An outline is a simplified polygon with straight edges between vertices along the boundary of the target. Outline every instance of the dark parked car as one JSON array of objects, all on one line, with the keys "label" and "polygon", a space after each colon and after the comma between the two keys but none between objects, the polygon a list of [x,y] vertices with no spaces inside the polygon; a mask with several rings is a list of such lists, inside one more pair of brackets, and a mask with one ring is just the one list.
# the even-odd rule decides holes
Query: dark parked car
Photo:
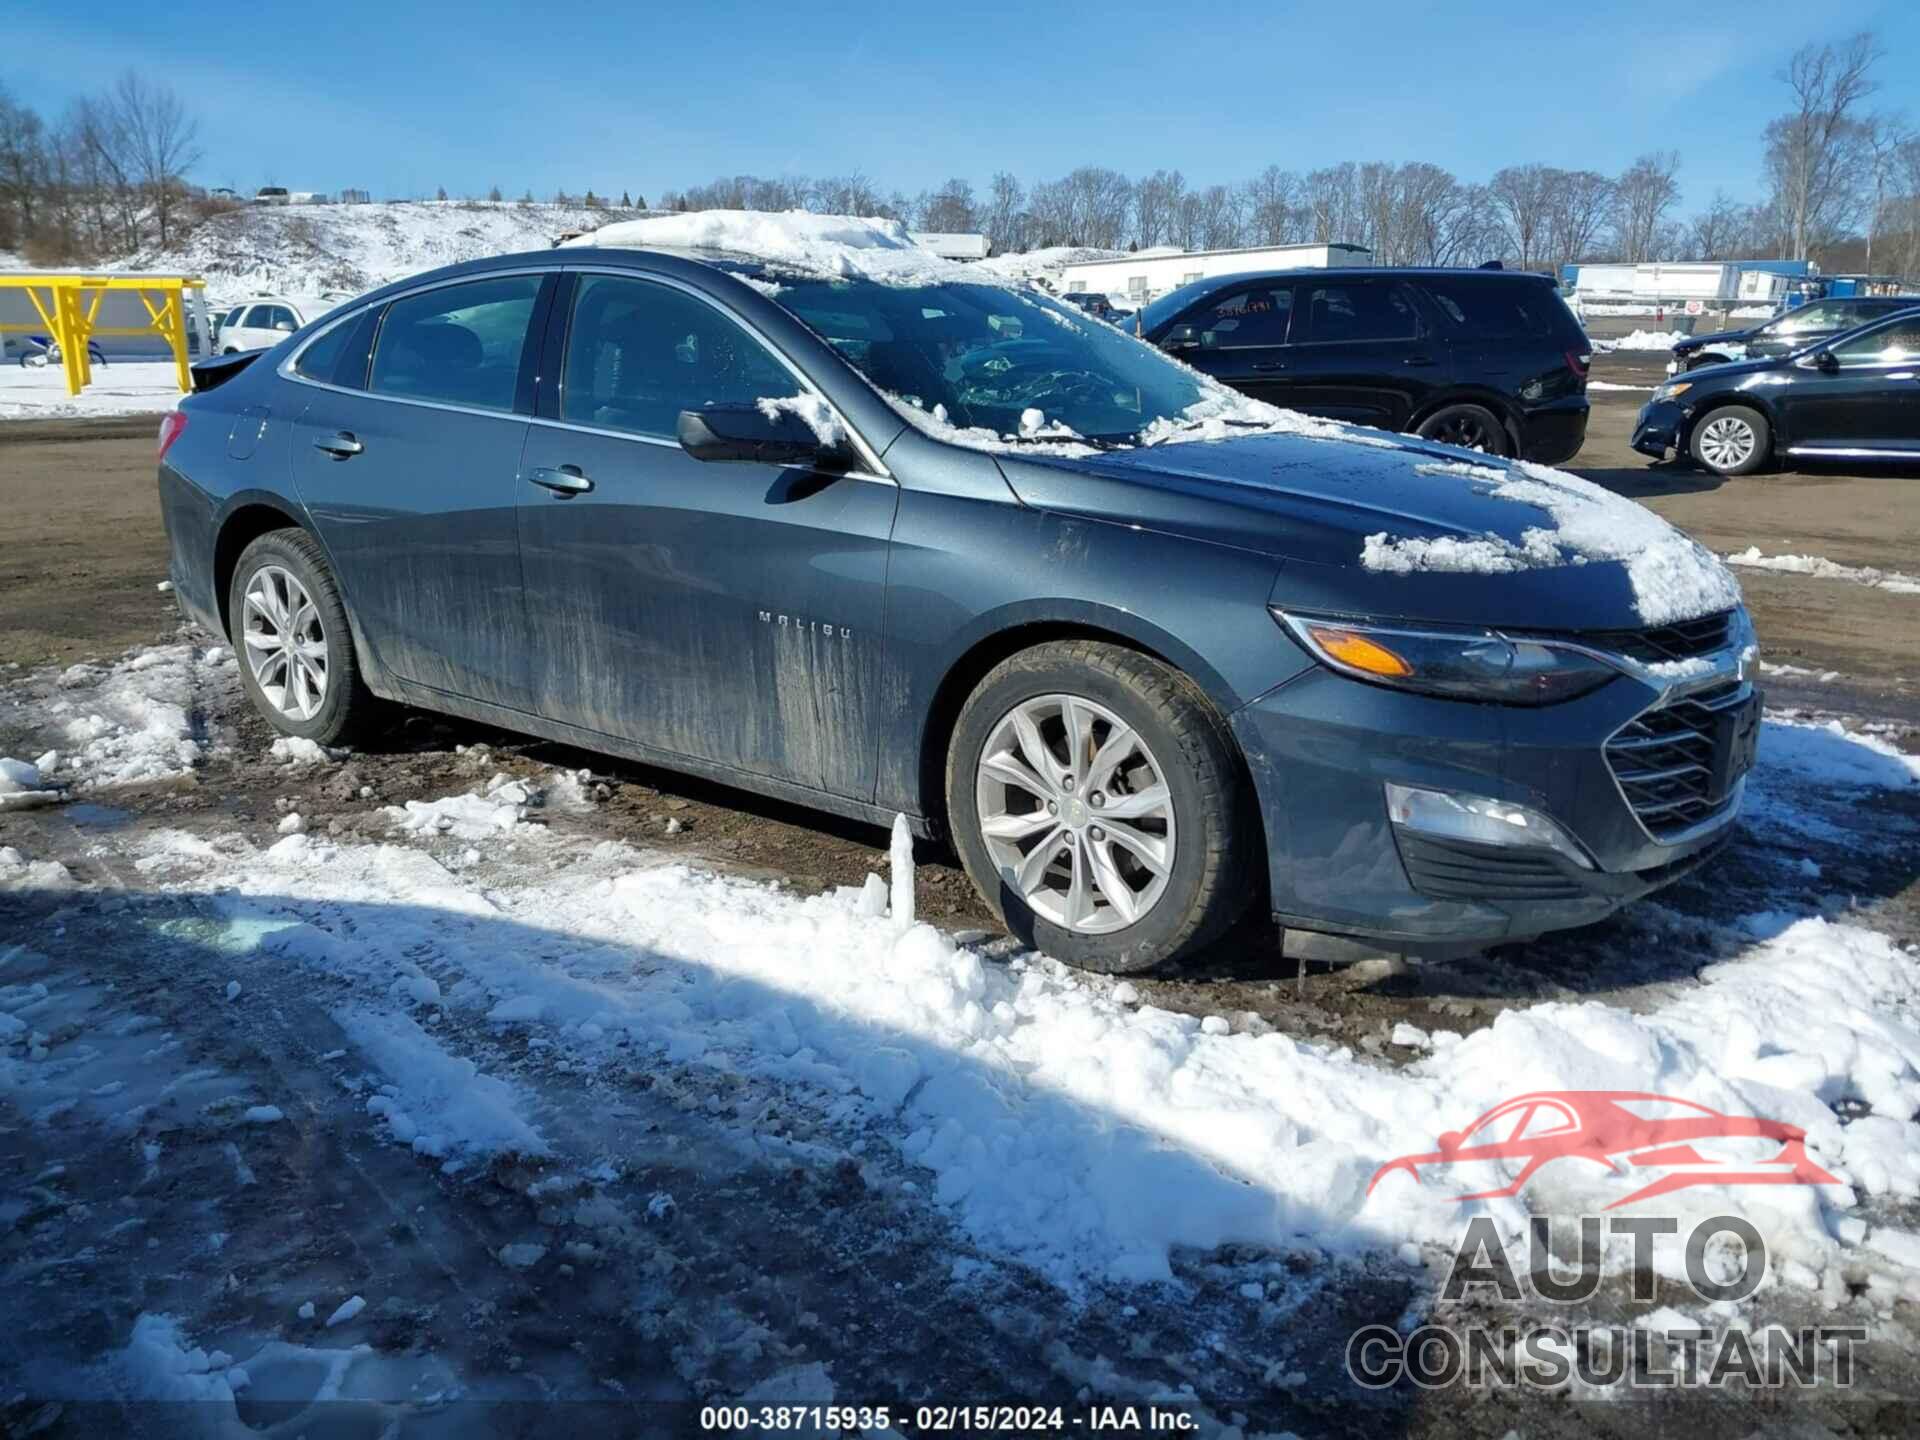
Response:
[{"label": "dark parked car", "polygon": [[[1649,512],[1570,478],[1489,468],[1486,458],[1269,412],[1035,292],[965,278],[915,251],[884,282],[863,276],[859,251],[832,274],[712,253],[570,248],[481,261],[413,278],[349,303],[272,350],[202,363],[195,393],[162,424],[159,481],[176,591],[190,615],[233,641],[248,696],[282,733],[335,742],[398,701],[698,774],[842,815],[948,833],[980,891],[1019,935],[1067,962],[1127,972],[1189,955],[1261,903],[1291,926],[1380,938],[1405,949],[1509,939],[1590,921],[1701,863],[1730,832],[1757,722],[1750,627],[1726,572]],[[1612,557],[1454,568],[1427,556],[1554,554],[1556,507],[1600,505],[1632,538]]]},{"label": "dark parked car", "polygon": [[1304,412],[1417,435],[1484,452],[1558,465],[1578,452],[1585,436],[1591,344],[1549,277],[1521,272],[1365,268],[1243,274],[1196,281],[1156,300],[1140,311],[1136,333],[1186,362],[1255,398]]},{"label": "dark parked car", "polygon": [[1915,306],[1915,297],[1857,297],[1815,301],[1784,312],[1755,327],[1689,338],[1674,345],[1667,373],[1671,375],[1706,366],[1747,359],[1762,359],[1784,356],[1872,321]]},{"label": "dark parked car", "polygon": [[1108,296],[1097,292],[1070,292],[1058,297],[1065,302],[1098,318],[1113,323],[1132,313],[1113,306]]},{"label": "dark parked car", "polygon": [[1839,335],[1814,342],[1788,356],[1730,363],[1689,373],[1658,386],[1639,416],[1631,443],[1641,453],[1660,459],[1671,451],[1723,475],[1746,475],[1777,459],[1920,459],[1920,307]]}]

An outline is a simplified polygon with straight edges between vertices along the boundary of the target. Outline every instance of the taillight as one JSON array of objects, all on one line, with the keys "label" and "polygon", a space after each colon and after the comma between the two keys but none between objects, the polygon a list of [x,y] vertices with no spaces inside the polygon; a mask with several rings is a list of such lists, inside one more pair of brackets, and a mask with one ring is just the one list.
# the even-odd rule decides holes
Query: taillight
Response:
[{"label": "taillight", "polygon": [[170,448],[187,427],[188,417],[183,411],[176,409],[166,413],[161,420],[158,435],[158,458],[163,459]]},{"label": "taillight", "polygon": [[1592,357],[1592,353],[1570,350],[1564,353],[1568,367],[1578,378],[1585,379],[1589,374]]}]

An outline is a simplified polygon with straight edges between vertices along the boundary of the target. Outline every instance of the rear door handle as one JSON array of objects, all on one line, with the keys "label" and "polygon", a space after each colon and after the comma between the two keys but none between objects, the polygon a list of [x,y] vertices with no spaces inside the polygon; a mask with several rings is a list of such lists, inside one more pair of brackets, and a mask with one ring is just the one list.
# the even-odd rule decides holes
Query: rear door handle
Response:
[{"label": "rear door handle", "polygon": [[327,437],[316,438],[313,442],[315,448],[329,454],[335,458],[344,460],[362,453],[365,446],[351,434],[343,431]]},{"label": "rear door handle", "polygon": [[1432,367],[1436,362],[1431,356],[1417,355],[1405,359],[1402,364],[1408,367]]},{"label": "rear door handle", "polygon": [[1285,361],[1255,362],[1249,367],[1253,372],[1266,373],[1283,371],[1286,367]]},{"label": "rear door handle", "polygon": [[531,482],[565,496],[587,492],[593,489],[593,483],[577,465],[564,465],[557,467],[537,467],[529,471],[526,478]]}]

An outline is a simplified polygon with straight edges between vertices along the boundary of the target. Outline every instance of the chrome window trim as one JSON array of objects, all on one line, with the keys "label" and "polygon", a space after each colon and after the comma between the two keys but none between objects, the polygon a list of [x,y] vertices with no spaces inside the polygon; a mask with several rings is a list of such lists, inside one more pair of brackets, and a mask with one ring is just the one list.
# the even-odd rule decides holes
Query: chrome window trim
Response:
[{"label": "chrome window trim", "polygon": [[739,313],[677,277],[610,266],[586,264],[551,264],[499,270],[442,279],[401,290],[376,302],[344,305],[303,341],[276,367],[276,375],[289,382],[339,394],[460,414],[523,420],[530,424],[599,435],[680,450],[677,440],[554,418],[402,396],[319,381],[298,373],[295,366],[308,348],[337,327],[356,320],[370,310],[439,289],[489,279],[527,275],[598,274],[664,284],[705,303],[740,326],[796,378],[804,392],[818,397],[846,430],[867,468],[838,477],[899,486],[871,445],[841,411],[784,352]]},{"label": "chrome window trim", "polygon": [[[897,484],[875,450],[832,400],[768,337],[735,309],[678,277],[585,262],[565,265],[562,269],[577,275],[598,275],[664,285],[707,305],[742,329],[794,377],[803,392],[820,400],[845,430],[868,469],[857,477]],[[680,449],[677,440],[555,418],[548,423],[623,438],[635,438]],[[562,372],[555,381],[564,406],[565,365],[563,352]]]}]

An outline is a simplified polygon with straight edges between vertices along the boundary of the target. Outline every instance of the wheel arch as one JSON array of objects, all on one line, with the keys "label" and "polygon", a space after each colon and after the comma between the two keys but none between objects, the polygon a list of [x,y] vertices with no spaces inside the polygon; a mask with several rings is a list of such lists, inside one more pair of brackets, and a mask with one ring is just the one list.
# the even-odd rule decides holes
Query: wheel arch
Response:
[{"label": "wheel arch", "polygon": [[1411,433],[1440,411],[1456,405],[1469,404],[1486,409],[1496,417],[1507,435],[1514,456],[1521,456],[1523,441],[1518,416],[1510,401],[1496,391],[1472,386],[1453,388],[1422,405],[1408,418],[1407,429]]},{"label": "wheel arch", "polygon": [[1730,408],[1746,408],[1759,414],[1768,426],[1770,454],[1777,454],[1783,443],[1784,433],[1779,415],[1771,403],[1750,392],[1740,391],[1709,397],[1686,415],[1677,437],[1677,448],[1683,455],[1690,454],[1694,433],[1700,423],[1719,410]]},{"label": "wheel arch", "polygon": [[215,604],[223,636],[231,632],[230,589],[239,558],[247,546],[262,535],[283,529],[300,529],[312,533],[296,514],[296,507],[277,497],[260,494],[243,497],[231,507],[221,521],[215,539],[212,576]]},{"label": "wheel arch", "polygon": [[946,834],[946,770],[949,748],[963,705],[990,671],[1009,657],[1044,643],[1062,640],[1088,640],[1113,644],[1152,658],[1187,678],[1218,717],[1244,784],[1251,786],[1251,774],[1243,749],[1228,719],[1236,705],[1223,678],[1173,636],[1147,632],[1142,626],[1125,624],[1127,617],[1085,614],[1042,616],[992,626],[965,646],[944,671],[921,727],[917,779],[920,812],[935,833]]}]

